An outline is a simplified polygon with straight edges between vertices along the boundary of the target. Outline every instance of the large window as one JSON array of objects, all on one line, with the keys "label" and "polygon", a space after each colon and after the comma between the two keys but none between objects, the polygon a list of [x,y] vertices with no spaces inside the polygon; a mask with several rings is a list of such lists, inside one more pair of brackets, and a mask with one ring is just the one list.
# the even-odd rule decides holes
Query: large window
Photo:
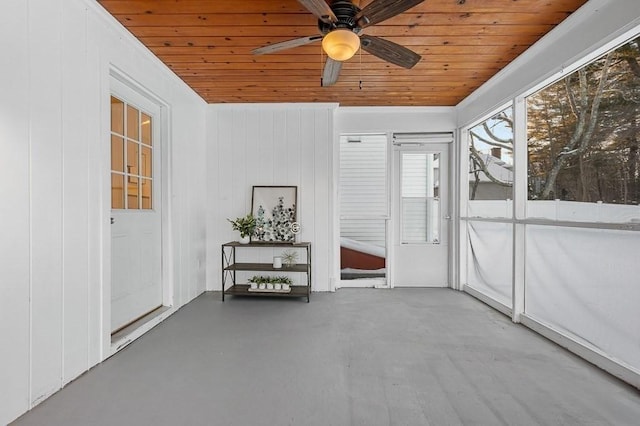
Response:
[{"label": "large window", "polygon": [[637,205],[640,200],[639,156],[640,136],[640,37],[624,45],[527,98],[529,175],[528,184],[530,200],[556,200]]}]

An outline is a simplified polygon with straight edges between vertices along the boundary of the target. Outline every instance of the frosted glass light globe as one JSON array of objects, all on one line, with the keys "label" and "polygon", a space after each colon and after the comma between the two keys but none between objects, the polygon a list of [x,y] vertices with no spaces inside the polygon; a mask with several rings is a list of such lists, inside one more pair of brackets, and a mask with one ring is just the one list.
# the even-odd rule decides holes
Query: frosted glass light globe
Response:
[{"label": "frosted glass light globe", "polygon": [[336,29],[325,35],[322,41],[322,46],[324,50],[331,59],[338,61],[345,61],[353,57],[360,47],[360,40],[359,36],[350,30],[346,29]]}]

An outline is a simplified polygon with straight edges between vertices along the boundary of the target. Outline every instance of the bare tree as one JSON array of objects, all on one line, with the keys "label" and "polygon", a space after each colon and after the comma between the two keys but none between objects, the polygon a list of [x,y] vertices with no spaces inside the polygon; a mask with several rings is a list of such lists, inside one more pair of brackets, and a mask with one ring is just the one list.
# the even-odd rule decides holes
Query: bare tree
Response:
[{"label": "bare tree", "polygon": [[549,171],[541,194],[542,198],[548,198],[554,187],[558,174],[564,165],[570,158],[579,156],[585,152],[592,143],[594,131],[598,122],[599,109],[605,87],[613,53],[609,53],[606,57],[601,71],[598,85],[594,94],[590,99],[586,67],[578,70],[578,100],[571,86],[571,75],[564,79],[567,86],[568,99],[571,110],[577,120],[573,134],[568,142],[556,156]]},{"label": "bare tree", "polygon": [[480,179],[483,174],[493,183],[503,187],[512,187],[513,182],[500,179],[492,173],[489,167],[489,162],[492,157],[488,155],[483,155],[477,148],[477,144],[481,142],[489,146],[511,151],[513,150],[513,142],[512,131],[508,133],[512,136],[507,138],[498,134],[495,130],[497,126],[510,129],[513,129],[513,120],[504,110],[469,131],[470,141],[469,152],[471,169],[470,172],[474,177],[471,189],[470,198],[475,200]]}]

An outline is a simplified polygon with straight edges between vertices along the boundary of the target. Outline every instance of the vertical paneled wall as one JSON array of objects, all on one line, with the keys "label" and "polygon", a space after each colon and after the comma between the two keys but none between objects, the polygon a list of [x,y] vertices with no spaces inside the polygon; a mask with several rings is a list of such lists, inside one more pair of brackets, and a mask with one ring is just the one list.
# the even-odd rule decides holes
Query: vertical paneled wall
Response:
[{"label": "vertical paneled wall", "polygon": [[203,292],[205,284],[205,103],[150,54],[92,0],[6,0],[0,3],[0,63],[0,268],[0,329],[3,339],[0,349],[0,425],[9,422],[100,361],[104,353],[103,342],[108,339],[102,321],[103,266],[105,242],[109,235],[108,124],[109,68],[114,66],[166,102],[170,110],[169,127],[170,236],[174,307],[178,307]]},{"label": "vertical paneled wall", "polygon": [[207,225],[208,242],[207,253],[207,289],[221,290],[220,244],[238,239],[238,234],[232,230],[226,219],[245,215],[250,212],[252,185],[298,185],[298,219],[302,227],[299,240],[313,242],[313,291],[326,291],[330,289],[330,267],[331,205],[333,126],[333,116],[336,105],[331,104],[295,105],[283,104],[279,105],[209,105],[207,117],[208,152],[207,157],[207,198],[208,202]]}]

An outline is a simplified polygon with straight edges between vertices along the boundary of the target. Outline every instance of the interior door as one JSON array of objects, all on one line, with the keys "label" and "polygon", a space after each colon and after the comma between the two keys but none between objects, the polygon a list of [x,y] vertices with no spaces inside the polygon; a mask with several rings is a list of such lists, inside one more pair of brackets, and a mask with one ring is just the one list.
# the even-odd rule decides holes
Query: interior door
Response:
[{"label": "interior door", "polygon": [[113,333],[162,305],[162,252],[161,215],[160,106],[112,78],[111,115],[111,328]]},{"label": "interior door", "polygon": [[449,286],[448,271],[449,196],[448,189],[448,157],[449,144],[438,143],[414,144],[394,144],[395,189],[394,194],[394,248],[392,282],[393,287],[445,287]]}]

